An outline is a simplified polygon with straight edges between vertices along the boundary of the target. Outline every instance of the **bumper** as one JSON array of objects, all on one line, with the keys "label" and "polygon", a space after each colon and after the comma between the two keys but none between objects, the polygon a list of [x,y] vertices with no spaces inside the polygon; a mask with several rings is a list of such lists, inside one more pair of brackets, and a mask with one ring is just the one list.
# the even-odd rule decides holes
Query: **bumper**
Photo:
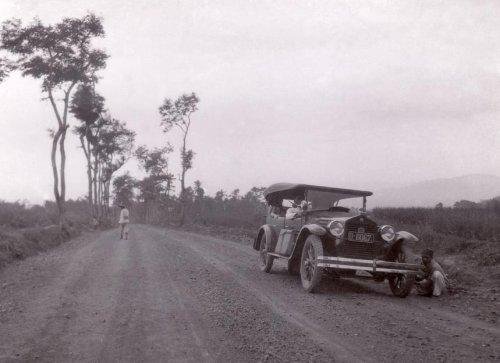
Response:
[{"label": "bumper", "polygon": [[422,266],[418,264],[413,264],[396,262],[392,262],[380,260],[368,260],[337,257],[325,256],[317,256],[317,267],[326,267],[351,270],[361,270],[374,273],[417,274],[422,270]]}]

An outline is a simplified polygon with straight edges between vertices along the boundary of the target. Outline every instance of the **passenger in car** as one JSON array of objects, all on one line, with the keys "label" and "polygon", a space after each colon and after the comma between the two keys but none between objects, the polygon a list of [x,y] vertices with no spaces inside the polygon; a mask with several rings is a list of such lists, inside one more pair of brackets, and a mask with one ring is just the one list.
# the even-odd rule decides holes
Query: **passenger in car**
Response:
[{"label": "passenger in car", "polygon": [[304,198],[300,196],[296,196],[298,197],[295,197],[291,207],[287,209],[286,215],[286,219],[293,219],[298,217],[302,215],[303,209],[302,205],[303,199]]},{"label": "passenger in car", "polygon": [[430,296],[440,296],[446,288],[447,283],[447,279],[443,269],[433,258],[433,251],[430,249],[425,249],[422,253],[423,275],[419,277],[421,280],[416,282],[417,291],[419,295]]}]

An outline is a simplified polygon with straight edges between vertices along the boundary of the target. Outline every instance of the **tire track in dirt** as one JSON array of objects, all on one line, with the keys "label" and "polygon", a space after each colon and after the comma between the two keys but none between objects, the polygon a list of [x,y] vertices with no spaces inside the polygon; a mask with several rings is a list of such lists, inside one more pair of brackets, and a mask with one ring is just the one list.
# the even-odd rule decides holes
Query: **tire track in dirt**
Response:
[{"label": "tire track in dirt", "polygon": [[[306,345],[318,350],[317,354],[301,347],[292,347],[296,343],[288,338],[295,335],[301,335],[301,340],[310,340],[306,336],[295,328],[290,326],[288,321],[277,315],[250,292],[233,281],[233,276],[231,272],[222,270],[189,247],[191,241],[178,240],[165,235],[164,231],[156,230],[157,238],[163,241],[165,252],[158,255],[175,254],[175,258],[168,258],[175,269],[182,268],[183,273],[177,273],[172,279],[181,299],[194,311],[193,316],[202,316],[201,320],[195,320],[197,326],[202,325],[205,332],[201,338],[207,342],[212,348],[211,356],[217,361],[260,361],[271,360],[285,361],[306,360],[310,357],[316,357],[316,361],[333,361],[333,356],[327,347],[315,347],[315,343]],[[269,347],[265,340],[277,342],[275,347]],[[262,335],[262,341],[254,338]],[[206,331],[212,332],[207,336]]]},{"label": "tire track in dirt", "polygon": [[[170,312],[170,315],[167,314],[164,327],[168,329],[167,326],[176,326],[168,335],[169,338],[176,337],[178,343],[187,344],[190,350],[192,350],[190,358],[195,361],[213,361],[210,349],[204,342],[204,336],[207,332],[202,329],[199,325],[201,319],[198,313],[192,306],[196,303],[187,296],[182,293],[178,285],[175,281],[174,274],[179,272],[172,255],[169,250],[165,250],[163,239],[158,240],[155,235],[146,229],[140,229],[139,232],[148,242],[140,245],[144,253],[147,257],[147,262],[150,267],[150,275],[147,280],[150,284],[151,291],[154,293],[154,299],[158,305],[165,309],[165,312]],[[164,339],[165,344],[169,339]],[[180,357],[172,357],[175,359]]]},{"label": "tire track in dirt", "polygon": [[[340,329],[333,334],[344,333],[348,336],[341,336],[355,346],[357,341],[364,342],[357,345],[359,350],[365,349],[378,351],[381,359],[387,360],[408,359],[408,357],[419,357],[429,359],[447,359],[451,356],[458,360],[479,359],[492,359],[499,356],[499,339],[498,328],[487,323],[447,311],[439,307],[439,301],[412,296],[407,299],[396,299],[376,284],[343,279],[332,282],[323,288],[322,293],[314,296],[301,294],[300,282],[295,278],[288,276],[282,266],[274,267],[275,273],[267,275],[257,270],[257,256],[250,247],[210,237],[175,231],[167,231],[180,239],[189,239],[197,243],[193,247],[200,253],[216,260],[223,270],[240,276],[242,284],[248,284],[249,280],[253,281],[252,285],[266,296],[272,296],[273,301],[281,301],[284,310],[290,312],[299,309],[307,321],[313,320],[325,331],[332,333],[332,327]],[[397,341],[401,348],[393,349],[384,342]],[[311,310],[311,303],[318,308]],[[339,309],[341,314],[335,314]],[[297,302],[291,305],[290,301]]]},{"label": "tire track in dirt", "polygon": [[[197,245],[189,244],[186,246],[192,250],[221,272],[230,276],[249,293],[255,297],[262,303],[270,307],[275,314],[306,333],[318,344],[331,353],[336,360],[352,362],[357,361],[372,361],[367,357],[361,357],[354,347],[350,347],[338,341],[338,337],[330,332],[326,331],[322,327],[315,323],[299,312],[282,303],[278,299],[274,299],[270,295],[266,293],[257,285],[248,279],[243,277],[218,258],[212,255],[206,249],[202,249]],[[182,243],[182,240],[174,239],[177,243]],[[175,238],[169,235],[170,240]]]}]

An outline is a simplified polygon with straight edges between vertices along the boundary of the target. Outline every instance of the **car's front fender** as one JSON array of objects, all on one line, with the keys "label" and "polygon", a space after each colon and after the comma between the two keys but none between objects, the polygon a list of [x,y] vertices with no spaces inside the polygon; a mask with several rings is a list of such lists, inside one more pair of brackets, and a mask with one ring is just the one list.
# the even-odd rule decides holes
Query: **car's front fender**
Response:
[{"label": "car's front fender", "polygon": [[299,235],[304,231],[320,236],[320,237],[326,234],[326,229],[323,227],[317,224],[307,224],[302,227],[300,232]]},{"label": "car's front fender", "polygon": [[387,252],[386,257],[391,260],[395,258],[400,251],[405,246],[411,245],[419,241],[417,237],[411,233],[406,231],[398,231],[394,239],[386,248]]},{"label": "car's front fender", "polygon": [[316,235],[320,237],[324,236],[326,233],[326,229],[318,224],[305,224],[301,229],[297,237],[296,242],[294,248],[292,252],[292,258],[299,258],[305,241],[308,235],[312,234]]},{"label": "car's front fender", "polygon": [[414,243],[419,241],[419,240],[416,236],[409,232],[405,231],[398,231],[396,234],[395,240],[401,240],[406,243]]}]

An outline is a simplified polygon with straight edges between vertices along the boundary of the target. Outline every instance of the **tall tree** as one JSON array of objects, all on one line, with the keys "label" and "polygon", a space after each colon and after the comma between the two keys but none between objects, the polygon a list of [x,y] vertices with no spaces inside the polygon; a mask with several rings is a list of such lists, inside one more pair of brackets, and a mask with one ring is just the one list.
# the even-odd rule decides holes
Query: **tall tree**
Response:
[{"label": "tall tree", "polygon": [[139,200],[145,204],[145,222],[149,223],[157,221],[158,215],[158,209],[160,205],[168,207],[169,197],[169,193],[172,188],[172,183],[174,179],[173,175],[168,170],[168,154],[172,152],[173,148],[168,144],[163,148],[155,148],[151,150],[144,146],[140,146],[135,152],[135,156],[139,162],[140,166],[148,175],[137,183],[139,191]]},{"label": "tall tree", "polygon": [[187,170],[192,169],[192,162],[194,154],[193,150],[187,148],[187,138],[191,124],[191,115],[198,110],[199,97],[194,93],[188,94],[183,94],[174,101],[166,98],[163,103],[159,108],[159,112],[161,116],[161,123],[164,133],[168,133],[173,127],[177,127],[182,132],[181,159],[181,166],[182,168],[180,182],[181,180],[181,190],[180,194],[181,206],[180,224],[183,225],[185,220],[186,194],[185,177]]},{"label": "tall tree", "polygon": [[58,209],[60,228],[64,230],[65,222],[65,209],[66,187],[65,173],[66,159],[65,141],[68,125],[68,111],[71,94],[75,86],[79,83],[91,83],[97,81],[96,72],[105,67],[105,63],[108,56],[104,51],[92,47],[91,41],[95,38],[104,36],[104,30],[100,18],[91,13],[80,18],[64,18],[61,22],[54,25],[44,25],[40,20],[36,19],[30,25],[23,26],[19,19],[13,19],[3,22],[0,37],[0,50],[5,51],[11,57],[0,62],[0,78],[4,78],[6,71],[19,70],[23,76],[27,76],[40,80],[43,95],[49,100],[57,122],[57,126],[51,133],[52,142],[51,159],[53,178],[53,191]]},{"label": "tall tree", "polygon": [[117,205],[123,204],[126,205],[130,205],[133,201],[135,195],[134,190],[136,186],[137,180],[131,176],[128,171],[125,174],[118,176],[113,180],[113,184],[114,204]]},{"label": "tall tree", "polygon": [[81,123],[75,127],[75,132],[79,138],[87,163],[86,167],[88,182],[88,199],[90,216],[96,217],[93,202],[93,175],[92,171],[93,167],[92,157],[94,148],[97,140],[99,130],[96,123],[104,110],[104,98],[95,92],[93,84],[81,84],[78,87],[71,100],[70,111]]},{"label": "tall tree", "polygon": [[200,180],[196,180],[194,183],[194,193],[196,200],[201,200],[203,199],[205,195],[205,191]]},{"label": "tall tree", "polygon": [[105,123],[101,130],[95,146],[96,155],[99,161],[98,165],[100,177],[99,181],[100,187],[98,190],[99,198],[99,202],[101,209],[101,214],[109,215],[110,183],[114,173],[121,168],[130,157],[133,149],[136,134],[133,130],[128,129],[126,123],[110,117],[104,119]]},{"label": "tall tree", "polygon": [[204,205],[205,191],[200,180],[196,180],[194,183],[193,194],[194,192],[194,203],[193,207],[194,215],[194,221],[196,222],[205,224],[205,214]]}]

